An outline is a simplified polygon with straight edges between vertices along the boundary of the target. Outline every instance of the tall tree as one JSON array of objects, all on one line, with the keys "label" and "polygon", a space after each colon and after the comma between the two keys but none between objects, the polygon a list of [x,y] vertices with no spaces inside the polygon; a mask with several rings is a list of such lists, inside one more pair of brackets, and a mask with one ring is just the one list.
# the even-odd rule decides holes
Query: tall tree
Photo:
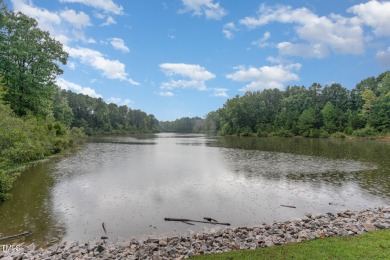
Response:
[{"label": "tall tree", "polygon": [[54,81],[57,76],[63,72],[59,66],[59,63],[66,64],[68,55],[63,49],[61,43],[50,37],[49,33],[39,29],[36,20],[25,15],[19,12],[15,13],[6,9],[3,5],[0,11],[0,72],[4,77],[4,81],[7,88],[7,94],[4,99],[9,102],[11,107],[17,114],[22,116],[31,112],[36,115],[44,117],[52,113],[53,96],[57,88]]},{"label": "tall tree", "polygon": [[324,128],[327,132],[332,133],[337,132],[340,128],[340,115],[341,113],[339,109],[335,108],[333,104],[330,102],[328,102],[321,111],[321,113],[323,117]]},{"label": "tall tree", "polygon": [[305,136],[307,136],[308,135],[310,130],[316,128],[317,121],[316,112],[314,108],[310,108],[303,111],[299,118],[297,126],[300,131],[301,134]]},{"label": "tall tree", "polygon": [[72,109],[69,106],[68,101],[66,96],[66,92],[58,90],[54,93],[53,100],[53,112],[54,118],[67,126],[71,126],[74,117]]},{"label": "tall tree", "polygon": [[361,112],[362,115],[367,121],[370,117],[372,108],[377,98],[374,92],[370,89],[367,89],[363,91],[361,95],[363,102],[363,106]]}]

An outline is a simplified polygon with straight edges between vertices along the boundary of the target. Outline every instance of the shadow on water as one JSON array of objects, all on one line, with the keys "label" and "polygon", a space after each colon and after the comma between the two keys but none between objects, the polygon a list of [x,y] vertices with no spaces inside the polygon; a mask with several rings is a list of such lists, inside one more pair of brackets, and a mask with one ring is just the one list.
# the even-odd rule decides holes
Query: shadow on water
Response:
[{"label": "shadow on water", "polygon": [[65,227],[61,220],[61,217],[55,214],[53,210],[53,203],[51,191],[54,184],[54,180],[50,173],[53,171],[53,165],[49,163],[41,162],[29,169],[17,179],[12,190],[13,195],[12,199],[0,204],[0,232],[1,236],[6,236],[18,234],[27,231],[32,231],[31,235],[10,240],[2,241],[2,243],[19,243],[24,242],[29,243],[33,242],[38,245],[57,242],[65,235],[66,231]]},{"label": "shadow on water", "polygon": [[88,137],[88,141],[94,143],[110,143],[114,144],[133,145],[156,145],[157,143],[152,141],[150,141],[157,137],[153,135],[148,135],[144,136],[134,137],[114,136],[93,137]]}]

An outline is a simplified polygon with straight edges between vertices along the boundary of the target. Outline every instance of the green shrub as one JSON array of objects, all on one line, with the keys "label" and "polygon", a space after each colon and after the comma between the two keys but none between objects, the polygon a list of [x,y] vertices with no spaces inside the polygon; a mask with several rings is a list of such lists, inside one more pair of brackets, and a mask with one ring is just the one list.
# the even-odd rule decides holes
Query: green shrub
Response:
[{"label": "green shrub", "polygon": [[232,133],[232,128],[230,124],[229,123],[225,123],[222,127],[219,133],[219,134],[223,136],[227,135],[231,135]]},{"label": "green shrub", "polygon": [[344,133],[347,135],[352,135],[354,130],[353,129],[352,127],[348,126],[344,129]]},{"label": "green shrub", "polygon": [[318,138],[320,137],[320,133],[321,133],[319,129],[309,129],[308,137],[313,138]]},{"label": "green shrub", "polygon": [[294,136],[292,132],[289,130],[283,129],[281,129],[272,133],[272,137],[273,136],[287,137],[291,137]]},{"label": "green shrub", "polygon": [[240,132],[240,136],[245,136],[245,137],[249,136],[253,136],[253,132],[251,128],[249,127],[243,127]]},{"label": "green shrub", "polygon": [[367,127],[353,131],[352,135],[359,137],[371,137],[376,135],[376,133],[375,129],[369,126],[367,126]]},{"label": "green shrub", "polygon": [[340,132],[336,132],[332,134],[331,137],[338,138],[346,138],[346,135],[344,133]]},{"label": "green shrub", "polygon": [[73,127],[70,131],[70,143],[68,144],[72,145],[76,144],[80,144],[84,143],[86,139],[86,134],[85,136],[84,130],[83,128]]},{"label": "green shrub", "polygon": [[268,137],[269,135],[267,131],[263,131],[259,129],[256,134],[257,134],[258,137]]},{"label": "green shrub", "polygon": [[62,151],[72,145],[80,143],[86,139],[82,129],[78,128],[70,129],[60,122],[55,122],[51,119],[42,119],[29,115],[23,118],[17,117],[8,106],[3,103],[0,98],[0,202],[11,196],[7,193],[12,186],[12,184],[17,175],[4,170],[13,166],[45,158],[45,157]]},{"label": "green shrub", "polygon": [[320,129],[320,132],[319,137],[322,138],[329,138],[330,136],[330,135],[326,130],[322,129]]}]

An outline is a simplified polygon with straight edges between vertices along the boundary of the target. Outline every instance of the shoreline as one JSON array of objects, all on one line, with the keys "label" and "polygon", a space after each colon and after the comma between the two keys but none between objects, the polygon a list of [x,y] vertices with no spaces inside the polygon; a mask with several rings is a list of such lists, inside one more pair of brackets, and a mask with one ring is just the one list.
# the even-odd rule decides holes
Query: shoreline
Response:
[{"label": "shoreline", "polygon": [[143,240],[130,239],[126,240],[118,238],[116,242],[110,242],[100,239],[86,243],[72,242],[63,242],[47,248],[35,248],[34,244],[24,247],[16,245],[8,250],[0,249],[0,259],[100,259],[185,259],[196,255],[220,253],[243,249],[255,249],[290,243],[297,243],[307,240],[337,236],[350,236],[381,229],[390,229],[390,206],[386,206],[358,211],[352,211],[348,210],[334,214],[330,213],[316,215],[307,212],[303,219],[262,224],[253,227],[223,228],[218,230],[192,234],[194,235],[155,239],[151,238]]}]

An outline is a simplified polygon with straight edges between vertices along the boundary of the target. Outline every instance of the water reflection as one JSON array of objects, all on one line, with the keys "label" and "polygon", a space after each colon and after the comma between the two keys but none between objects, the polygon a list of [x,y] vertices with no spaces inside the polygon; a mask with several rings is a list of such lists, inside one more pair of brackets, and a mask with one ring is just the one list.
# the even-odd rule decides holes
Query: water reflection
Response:
[{"label": "water reflection", "polygon": [[[300,165],[314,174],[309,175],[303,169],[299,171],[300,177],[290,173],[287,177],[295,180],[300,179],[310,182],[326,181],[329,183],[337,184],[341,181],[349,182],[353,181],[366,191],[375,195],[389,197],[390,195],[390,160],[388,160],[390,153],[390,143],[375,141],[355,140],[333,139],[288,138],[252,138],[224,137],[219,139],[219,143],[214,145],[239,149],[249,150],[288,153],[287,157],[298,155],[308,155],[296,161]],[[288,158],[282,159],[283,155],[273,160],[283,168],[284,162],[288,161]],[[288,173],[289,169],[285,169],[284,173]],[[273,169],[273,165],[268,165],[269,168]],[[318,174],[323,171],[326,173]],[[275,175],[270,174],[276,179]],[[289,165],[290,162],[284,165]]]},{"label": "water reflection", "polygon": [[[182,234],[210,227],[206,225],[189,226],[182,223],[164,222],[164,217],[200,219],[211,217],[222,222],[230,222],[233,226],[254,225],[260,223],[302,217],[305,212],[333,212],[344,209],[358,209],[390,203],[390,166],[387,159],[390,152],[390,144],[336,140],[277,138],[240,138],[236,137],[218,138],[195,135],[160,134],[146,137],[105,137],[91,140],[82,151],[61,159],[40,165],[26,173],[18,180],[14,190],[14,200],[0,205],[0,225],[7,228],[0,231],[6,235],[15,231],[34,229],[34,233],[29,239],[44,242],[55,240],[79,240],[84,241],[100,237],[103,233],[100,223],[105,222],[110,239],[135,237],[140,238]],[[279,206],[286,205],[296,205],[296,210]]]},{"label": "water reflection", "polygon": [[13,199],[0,204],[0,232],[1,236],[5,236],[17,234],[27,231],[32,231],[32,235],[19,238],[13,241],[19,243],[25,241],[40,244],[44,241],[51,243],[58,241],[65,233],[65,227],[61,220],[61,216],[56,214],[53,209],[53,198],[51,193],[51,189],[54,183],[53,179],[49,174],[53,169],[51,164],[44,163],[40,163],[24,174],[20,176],[12,191]]},{"label": "water reflection", "polygon": [[314,156],[307,156],[284,153],[257,151],[259,150],[248,150],[226,149],[228,150],[223,150],[226,160],[234,171],[243,173],[249,176],[266,176],[269,178],[277,178],[282,175],[301,174],[318,174],[335,172],[349,173],[378,168],[374,164],[370,164],[352,160],[330,159]]}]

